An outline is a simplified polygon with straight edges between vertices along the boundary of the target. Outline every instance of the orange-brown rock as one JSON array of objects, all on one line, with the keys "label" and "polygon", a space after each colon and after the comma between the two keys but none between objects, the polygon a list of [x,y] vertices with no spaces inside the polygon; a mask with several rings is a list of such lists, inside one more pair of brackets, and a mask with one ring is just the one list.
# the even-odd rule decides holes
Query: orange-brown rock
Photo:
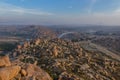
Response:
[{"label": "orange-brown rock", "polygon": [[0,80],[9,80],[14,78],[19,72],[21,68],[20,66],[12,66],[10,67],[1,68],[0,71]]},{"label": "orange-brown rock", "polygon": [[56,46],[54,46],[53,49],[53,54],[56,58],[58,55],[58,51]]},{"label": "orange-brown rock", "polygon": [[21,69],[21,74],[24,76],[28,75],[27,74],[27,72],[23,69]]},{"label": "orange-brown rock", "polygon": [[49,74],[44,71],[39,67],[35,65],[31,64],[28,64],[26,67],[27,75],[27,79],[31,78],[29,77],[34,77],[35,79],[36,80],[52,80],[52,79],[49,75]]},{"label": "orange-brown rock", "polygon": [[0,67],[9,66],[11,66],[11,63],[7,54],[6,56],[0,57]]},{"label": "orange-brown rock", "polygon": [[40,41],[40,39],[38,39],[35,41],[35,45],[39,45]]}]

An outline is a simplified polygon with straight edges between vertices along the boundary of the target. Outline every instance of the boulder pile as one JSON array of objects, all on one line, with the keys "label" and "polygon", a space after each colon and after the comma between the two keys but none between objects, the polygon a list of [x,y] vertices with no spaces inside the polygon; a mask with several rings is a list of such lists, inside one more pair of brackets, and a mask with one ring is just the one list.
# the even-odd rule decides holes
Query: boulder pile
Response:
[{"label": "boulder pile", "polygon": [[8,56],[1,56],[0,59],[0,80],[52,80],[52,79],[47,72],[46,72],[39,67],[35,64],[25,63],[23,63],[18,60],[12,61],[12,64],[10,61]]}]

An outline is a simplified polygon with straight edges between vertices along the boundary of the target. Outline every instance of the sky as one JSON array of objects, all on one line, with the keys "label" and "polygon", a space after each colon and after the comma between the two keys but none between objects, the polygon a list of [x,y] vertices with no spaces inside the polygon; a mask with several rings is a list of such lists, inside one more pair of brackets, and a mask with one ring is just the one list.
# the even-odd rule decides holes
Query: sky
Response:
[{"label": "sky", "polygon": [[84,25],[88,24],[97,25],[120,25],[120,0],[0,0],[0,24],[30,24],[54,25],[62,25],[66,24],[73,25]]}]

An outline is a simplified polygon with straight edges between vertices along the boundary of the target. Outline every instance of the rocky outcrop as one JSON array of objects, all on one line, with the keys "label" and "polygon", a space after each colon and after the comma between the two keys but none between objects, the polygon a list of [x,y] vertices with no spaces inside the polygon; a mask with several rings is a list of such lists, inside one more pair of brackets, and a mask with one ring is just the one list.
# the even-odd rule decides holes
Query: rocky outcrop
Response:
[{"label": "rocky outcrop", "polygon": [[[33,63],[37,61],[38,66],[40,66],[40,67],[48,72],[54,80],[98,80],[119,80],[120,75],[120,62],[101,52],[96,50],[97,51],[88,50],[90,49],[86,50],[83,46],[82,43],[73,42],[59,39],[40,39],[40,43],[38,39],[31,42],[30,41],[30,45],[25,48],[23,47],[22,49],[14,51],[17,52],[21,53],[20,54],[18,57],[22,62]],[[30,78],[34,79],[49,80],[50,78],[51,77],[47,77],[48,75],[48,74],[39,68],[39,69],[34,65],[29,64],[25,66],[28,68],[23,68],[25,71],[23,74],[24,75],[28,76],[24,78],[26,78],[29,80]],[[27,74],[27,75],[24,73],[26,72]],[[37,43],[34,42],[36,41]],[[88,48],[87,46],[86,48]],[[44,76],[45,74],[46,76]],[[39,74],[36,74],[37,73]]]},{"label": "rocky outcrop", "polygon": [[21,74],[24,76],[28,75],[27,74],[26,70],[22,69],[21,70]]},{"label": "rocky outcrop", "polygon": [[38,39],[35,41],[35,45],[39,45],[40,41],[40,39]]},{"label": "rocky outcrop", "polygon": [[[12,61],[12,66],[11,63],[9,60],[9,57],[8,56],[4,56],[2,57],[1,58],[1,62],[2,60],[3,64],[1,63],[2,68],[1,66],[0,71],[0,80],[15,80],[13,79],[18,80],[52,80],[52,79],[47,72],[46,72],[36,65],[37,63],[36,61],[35,64],[24,63],[18,60]],[[2,65],[6,63],[8,65]],[[9,66],[8,64],[9,61]]]},{"label": "rocky outcrop", "polygon": [[7,56],[2,56],[4,57],[0,57],[0,67],[5,67],[3,66],[7,67],[5,66],[11,66],[11,64],[9,60],[9,57]]},{"label": "rocky outcrop", "polygon": [[21,68],[20,66],[9,66],[11,67],[0,68],[0,80],[9,80],[14,78],[19,72]]},{"label": "rocky outcrop", "polygon": [[58,56],[58,51],[56,46],[54,46],[52,50],[53,56],[56,57]]},{"label": "rocky outcrop", "polygon": [[26,70],[27,74],[26,79],[28,79],[28,80],[32,77],[36,80],[52,80],[52,79],[49,75],[49,74],[44,71],[39,67],[33,64],[27,64],[26,66]]}]

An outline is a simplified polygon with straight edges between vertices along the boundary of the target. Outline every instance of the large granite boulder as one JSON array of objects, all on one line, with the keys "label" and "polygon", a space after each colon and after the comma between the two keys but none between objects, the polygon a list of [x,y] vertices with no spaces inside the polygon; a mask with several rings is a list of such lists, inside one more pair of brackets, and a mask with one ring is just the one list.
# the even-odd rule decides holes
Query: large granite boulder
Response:
[{"label": "large granite boulder", "polygon": [[0,55],[0,67],[11,66],[11,63],[9,59],[8,55],[4,56],[1,57]]},{"label": "large granite boulder", "polygon": [[11,67],[0,68],[0,80],[8,80],[12,79],[17,75],[18,75],[19,72],[21,68],[20,66],[9,66]]},{"label": "large granite boulder", "polygon": [[26,75],[26,80],[29,80],[31,77],[35,79],[36,80],[52,80],[52,79],[49,75],[49,74],[44,71],[39,67],[33,64],[27,64],[26,67],[27,77]]}]

